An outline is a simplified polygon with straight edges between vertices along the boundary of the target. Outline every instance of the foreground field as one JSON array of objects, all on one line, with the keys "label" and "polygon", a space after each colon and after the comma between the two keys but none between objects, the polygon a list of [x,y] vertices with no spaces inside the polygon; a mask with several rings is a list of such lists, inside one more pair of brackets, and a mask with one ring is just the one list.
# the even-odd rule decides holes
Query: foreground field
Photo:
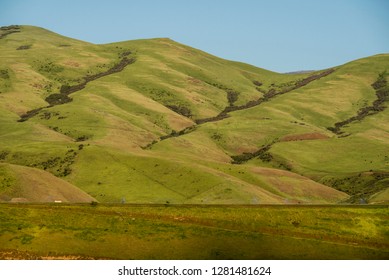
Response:
[{"label": "foreground field", "polygon": [[0,259],[141,259],[389,259],[389,206],[211,206],[183,206],[161,205],[157,206],[97,205],[41,205],[19,204],[0,204]]}]

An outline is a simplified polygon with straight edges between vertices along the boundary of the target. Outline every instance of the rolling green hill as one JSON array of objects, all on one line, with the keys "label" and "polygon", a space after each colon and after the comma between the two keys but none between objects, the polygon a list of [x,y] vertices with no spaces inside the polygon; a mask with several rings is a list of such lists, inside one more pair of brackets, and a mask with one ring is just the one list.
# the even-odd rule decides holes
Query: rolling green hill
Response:
[{"label": "rolling green hill", "polygon": [[75,195],[65,201],[75,202],[82,193],[101,202],[157,203],[254,204],[369,202],[374,203],[386,203],[389,184],[389,164],[388,87],[386,83],[389,58],[386,54],[366,58],[322,71],[294,74],[280,74],[241,63],[224,60],[165,38],[129,41],[102,45],[97,45],[61,36],[44,29],[30,26],[13,26],[0,28],[0,163],[0,196],[7,202],[22,196],[11,188],[29,172],[35,176],[50,176],[54,184],[37,183],[36,187],[42,189],[42,194],[24,198],[28,201],[46,201],[43,189],[66,188]]},{"label": "rolling green hill", "polygon": [[17,165],[1,164],[0,165],[0,174],[2,179],[0,182],[0,202],[10,201],[13,202],[60,202],[58,203],[67,202],[87,203],[96,200],[76,187],[65,181],[52,175],[51,173],[34,168]]}]

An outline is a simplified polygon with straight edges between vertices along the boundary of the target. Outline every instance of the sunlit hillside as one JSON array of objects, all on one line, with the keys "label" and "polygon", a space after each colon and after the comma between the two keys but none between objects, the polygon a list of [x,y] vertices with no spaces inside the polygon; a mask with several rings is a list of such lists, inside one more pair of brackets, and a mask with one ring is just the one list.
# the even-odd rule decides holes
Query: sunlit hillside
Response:
[{"label": "sunlit hillside", "polygon": [[[44,29],[30,26],[13,26],[0,28],[0,201],[52,202],[57,201],[81,202],[92,201],[122,203],[278,204],[301,203],[315,204],[338,203],[388,203],[389,175],[389,127],[388,94],[389,55],[385,54],[362,59],[329,69],[299,74],[280,74],[245,64],[222,59],[165,38],[129,41],[102,45],[97,45],[61,36]],[[39,190],[32,194],[32,188]]]}]

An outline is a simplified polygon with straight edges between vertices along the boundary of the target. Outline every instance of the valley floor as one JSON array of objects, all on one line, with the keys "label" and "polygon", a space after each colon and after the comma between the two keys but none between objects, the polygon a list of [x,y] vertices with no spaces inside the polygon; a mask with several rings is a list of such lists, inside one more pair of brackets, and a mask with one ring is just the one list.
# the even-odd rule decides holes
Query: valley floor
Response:
[{"label": "valley floor", "polygon": [[76,205],[58,204],[0,204],[0,259],[389,259],[389,207],[376,205],[351,206],[347,205],[328,206],[298,205],[215,206],[179,205],[114,205],[93,203]]}]

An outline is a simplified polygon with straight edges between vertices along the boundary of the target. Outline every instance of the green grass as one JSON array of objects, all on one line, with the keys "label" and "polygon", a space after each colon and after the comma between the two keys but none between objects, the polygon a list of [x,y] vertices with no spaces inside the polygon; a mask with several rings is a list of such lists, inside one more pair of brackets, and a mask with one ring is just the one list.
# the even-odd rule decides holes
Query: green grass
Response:
[{"label": "green grass", "polygon": [[27,258],[31,255],[36,258],[57,257],[132,259],[387,259],[389,255],[389,245],[388,241],[389,225],[387,219],[388,207],[315,206],[300,207],[292,206],[231,207],[169,206],[127,206],[99,205],[94,207],[89,205],[72,206],[68,205],[1,205],[0,207],[0,256],[6,256],[8,252],[14,252],[20,258]]},{"label": "green grass", "polygon": [[4,194],[2,193],[7,193],[15,184],[16,180],[15,176],[12,174],[7,166],[0,164],[0,195]]},{"label": "green grass", "polygon": [[[342,128],[350,136],[342,138],[327,129],[336,123],[354,116],[360,108],[370,105],[376,98],[372,84],[380,73],[389,68],[388,55],[373,56],[338,66],[335,72],[303,87],[278,96],[251,108],[229,113],[230,117],[220,121],[197,125],[191,133],[161,141],[160,137],[193,126],[198,119],[216,116],[229,105],[226,90],[238,92],[234,105],[242,105],[259,98],[271,89],[280,91],[313,74],[280,74],[242,63],[225,60],[165,38],[129,41],[100,45],[96,45],[68,38],[43,29],[30,26],[21,26],[20,31],[1,38],[0,97],[0,156],[0,162],[46,170],[104,202],[119,202],[124,198],[127,202],[158,203],[195,203],[224,204],[291,203],[341,203],[348,197],[330,186],[368,200],[385,189],[386,179],[374,179],[377,172],[388,173],[388,109]],[[119,72],[92,81],[81,90],[71,94],[72,102],[43,109],[35,116],[24,122],[17,122],[27,111],[47,106],[46,97],[59,91],[62,86],[80,84],[86,76],[105,72],[118,62],[125,53],[136,61]],[[253,159],[242,165],[231,164],[233,156],[255,151],[272,142],[269,160]],[[327,139],[289,141],[282,141],[286,137],[318,133]],[[374,172],[368,179],[360,181],[349,178],[365,172]],[[69,158],[69,150],[77,152]],[[293,172],[277,171],[286,168]]]}]

